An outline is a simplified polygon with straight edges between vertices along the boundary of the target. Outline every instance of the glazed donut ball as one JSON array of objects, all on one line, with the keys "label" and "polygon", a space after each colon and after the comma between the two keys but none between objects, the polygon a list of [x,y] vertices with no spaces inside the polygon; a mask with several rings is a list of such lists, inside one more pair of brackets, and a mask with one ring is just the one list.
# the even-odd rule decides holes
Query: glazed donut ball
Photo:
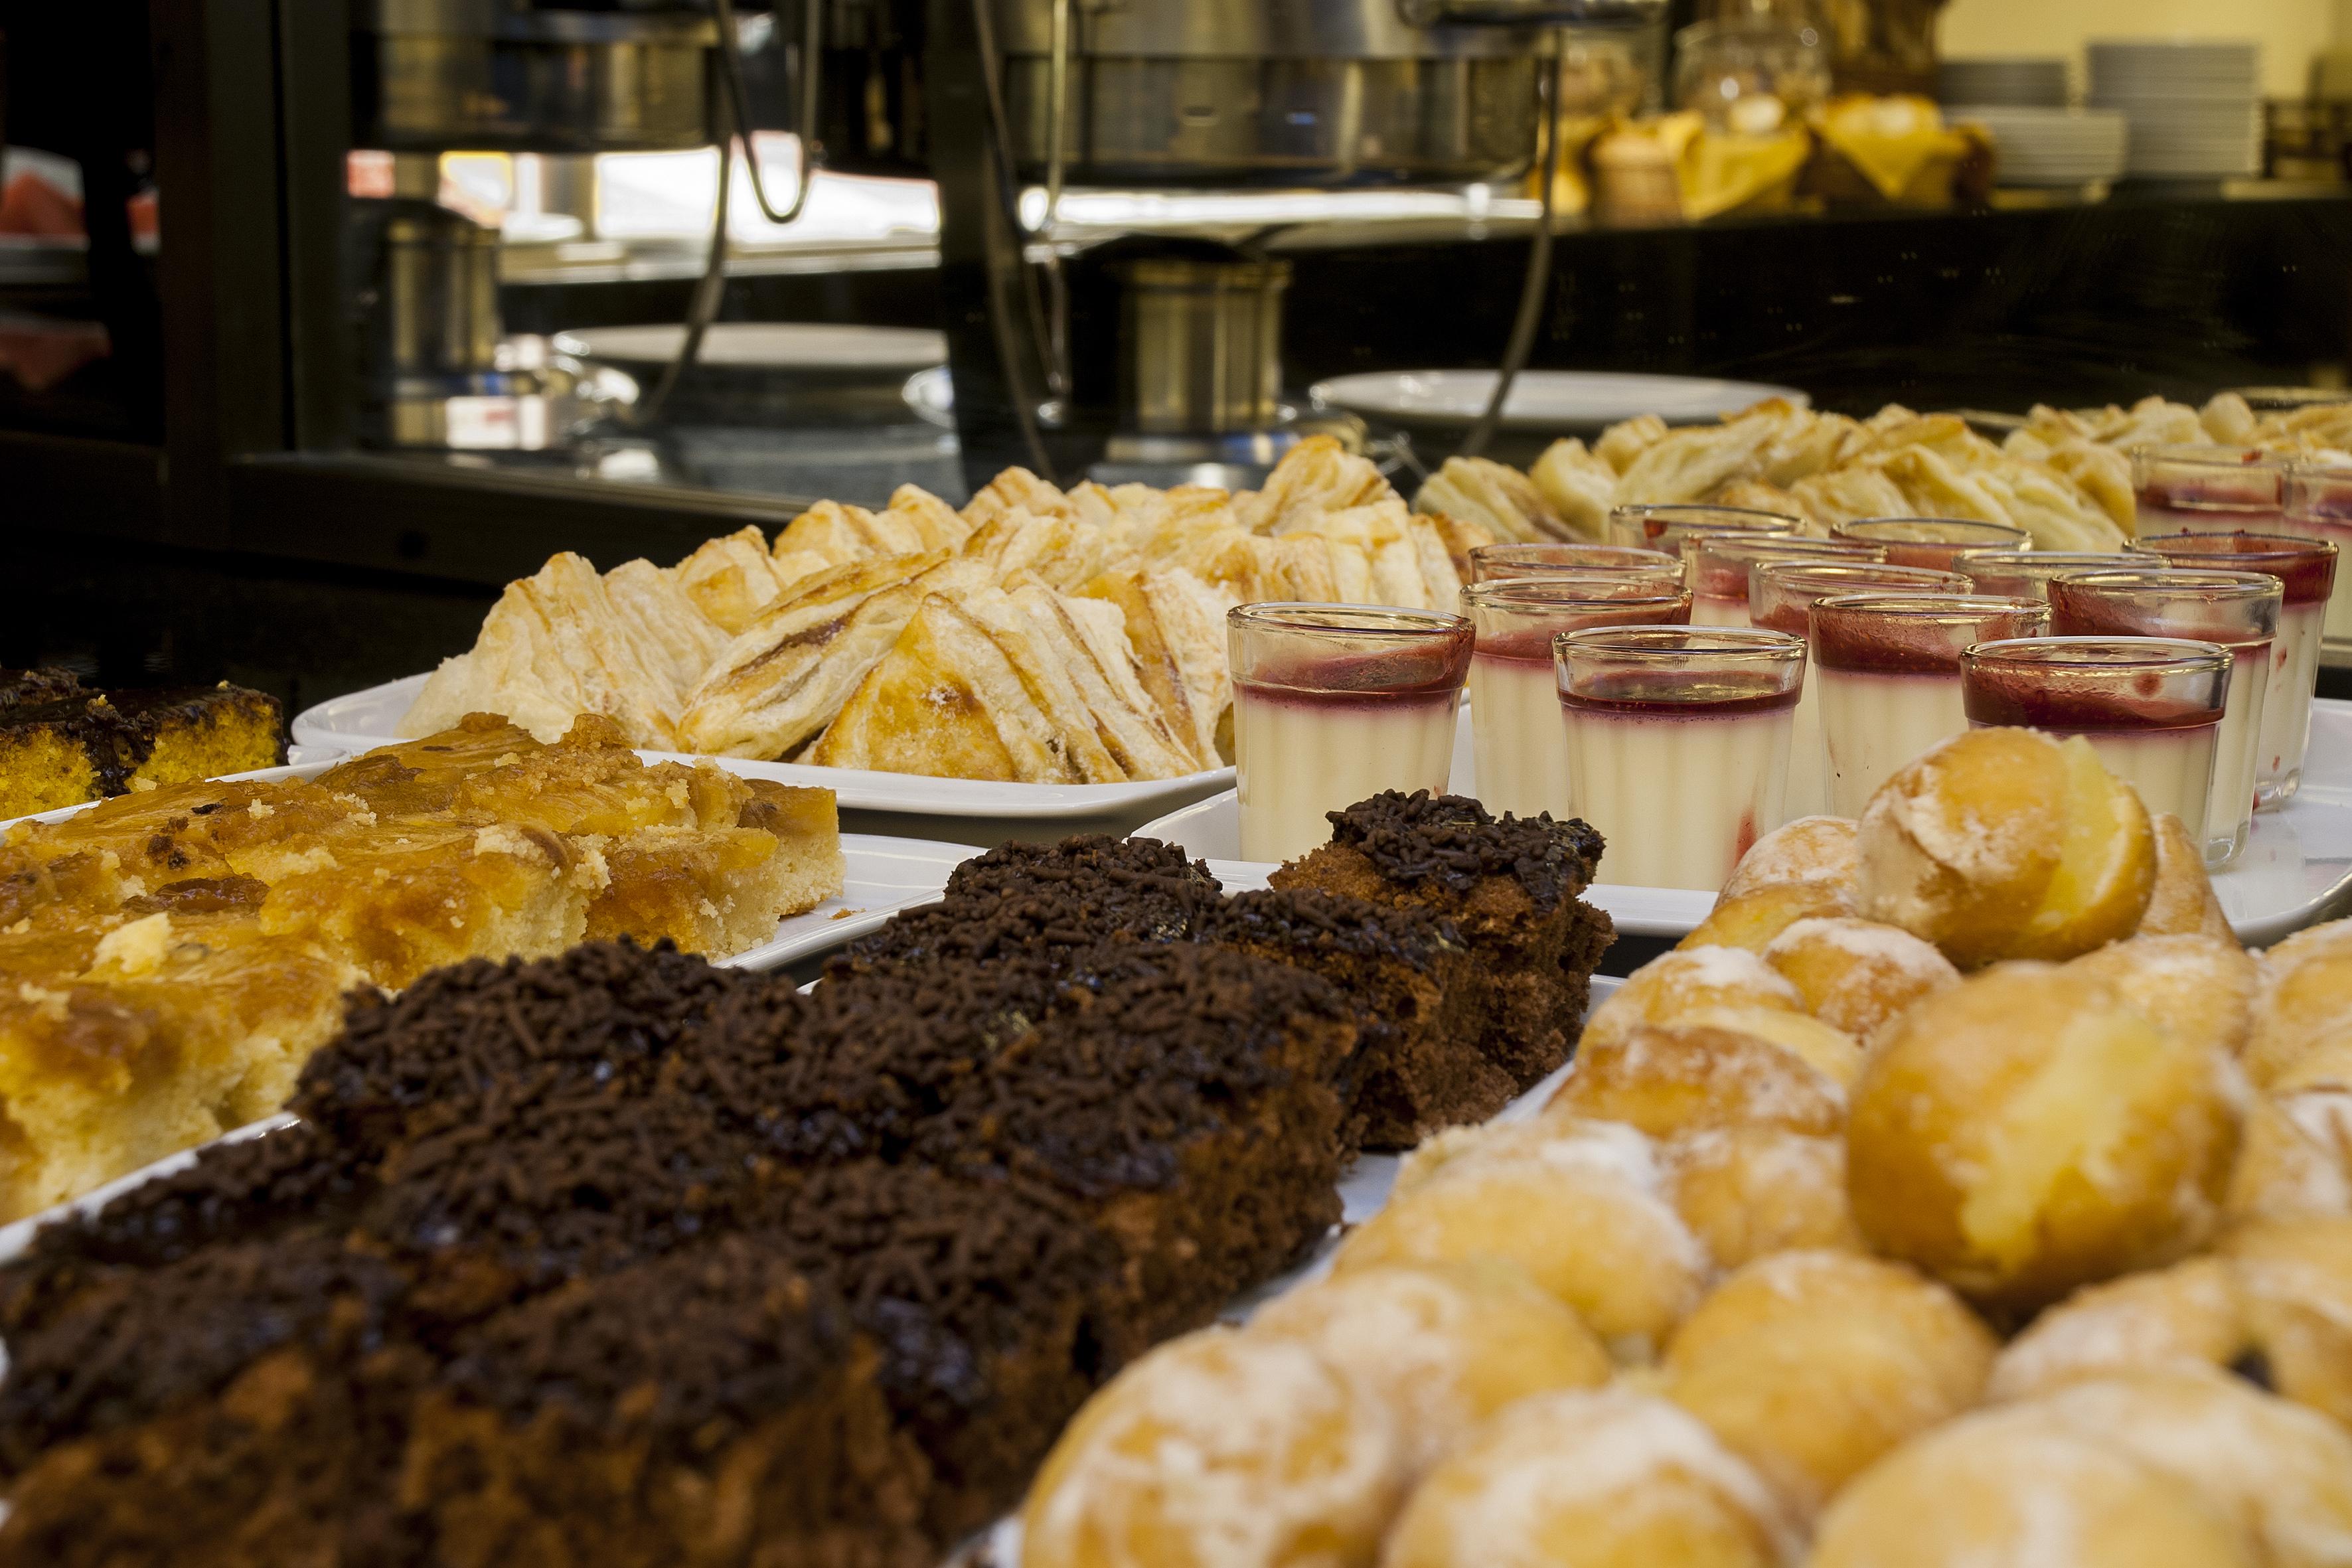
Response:
[{"label": "glazed donut ball", "polygon": [[2246,1110],[2240,1149],[2223,1208],[2228,1220],[2284,1219],[2352,1215],[2352,1092],[2325,1088],[2284,1097],[2256,1095]]},{"label": "glazed donut ball", "polygon": [[1327,1568],[1370,1564],[1402,1491],[1402,1450],[1392,1420],[1380,1402],[1308,1349],[1290,1340],[1212,1329],[1166,1343],[1132,1363],[1090,1400],[1062,1435],[1036,1478],[1023,1514],[1024,1568]]},{"label": "glazed donut ball", "polygon": [[1855,1479],[1823,1514],[1808,1568],[2259,1568],[2254,1547],[2229,1518],[2163,1471],[2028,1407],[1968,1415],[1907,1443]]},{"label": "glazed donut ball", "polygon": [[2222,1051],[2184,1042],[2138,1014],[2105,982],[2053,965],[2015,963],[1975,976],[1917,1003],[1884,1035],[1853,1092],[1848,1135],[1849,1191],[1859,1226],[1875,1250],[1927,1269],[1980,1304],[2010,1311],[2034,1308],[2086,1283],[2170,1260],[2195,1247],[2213,1229],[2236,1149],[2238,1119],[2235,1071]]},{"label": "glazed donut ball", "polygon": [[1852,1036],[1804,1013],[1769,1008],[1701,1008],[1677,1018],[1676,1024],[1725,1029],[1769,1041],[1814,1068],[1843,1089],[1849,1088],[1860,1073],[1864,1052],[1862,1044]]},{"label": "glazed donut ball", "polygon": [[2230,1233],[2221,1246],[2244,1305],[2252,1342],[2271,1386],[2284,1396],[2352,1426],[2352,1218],[2327,1217],[2252,1224]]},{"label": "glazed donut ball", "polygon": [[1670,1200],[1719,1268],[1731,1268],[1773,1254],[1796,1249],[1864,1250],[1846,1193],[1845,1148],[1843,1137],[1807,1135],[1768,1126],[1748,1126],[1687,1132],[1661,1145]]},{"label": "glazed donut ball", "polygon": [[1850,916],[1858,910],[1855,890],[1850,884],[1819,881],[1770,884],[1734,897],[1720,898],[1706,918],[1678,943],[1678,947],[1726,946],[1760,951],[1791,923],[1810,918]]},{"label": "glazed donut ball", "polygon": [[1753,952],[1741,948],[1708,945],[1672,951],[1640,967],[1591,1013],[1584,1026],[1579,1050],[1622,1037],[1638,1025],[1673,1023],[1706,1008],[1738,1008],[1803,1013],[1802,1000],[1796,989]]},{"label": "glazed donut ball", "polygon": [[2257,1085],[2268,1085],[2303,1052],[2323,1038],[2346,1033],[2352,1023],[2352,921],[2337,921],[2312,928],[2291,936],[2263,954],[2251,1038],[2244,1059],[2249,1075]]},{"label": "glazed donut ball", "polygon": [[1545,1110],[1545,1117],[1623,1121],[1657,1139],[1696,1129],[1759,1124],[1814,1134],[1835,1133],[1844,1127],[1845,1095],[1843,1087],[1794,1053],[1759,1036],[1706,1024],[1641,1025],[1620,1037],[1585,1044]]},{"label": "glazed donut ball", "polygon": [[2205,1370],[2230,1365],[2249,1344],[2245,1315],[2231,1269],[2221,1259],[2208,1257],[2085,1288],[2043,1313],[2000,1352],[1987,1391],[1994,1400],[2014,1400],[2055,1390],[2075,1381],[2141,1370]]},{"label": "glazed donut ball", "polygon": [[2061,742],[2032,730],[1995,728],[1968,731],[1943,742],[1896,773],[1874,796],[1860,824],[1858,845],[1863,915],[1931,941],[1964,971],[2005,958],[2071,958],[2133,932],[2148,901],[2156,876],[2155,839],[2147,813],[2132,788],[2108,773],[2080,736]]},{"label": "glazed donut ball", "polygon": [[1765,962],[1794,984],[1810,1010],[1819,1019],[1864,1041],[1921,997],[1958,982],[1958,972],[1936,946],[1896,927],[1853,919],[1807,919],[1790,925],[1762,951]]},{"label": "glazed donut ball", "polygon": [[1794,1557],[1793,1531],[1767,1487],[1699,1422],[1670,1403],[1621,1388],[1538,1396],[1513,1406],[1434,1470],[1412,1494],[1389,1541],[1381,1568],[1771,1568]]},{"label": "glazed donut ball", "polygon": [[1336,1256],[1333,1271],[1340,1276],[1381,1265],[1496,1258],[1517,1264],[1538,1285],[1572,1309],[1622,1362],[1647,1362],[1674,1324],[1697,1301],[1709,1266],[1706,1253],[1667,1199],[1664,1176],[1654,1143],[1633,1127],[1613,1122],[1553,1121],[1497,1125],[1440,1134],[1405,1159],[1389,1204],[1349,1236]]},{"label": "glazed donut ball", "polygon": [[1848,818],[1817,816],[1794,819],[1759,838],[1743,857],[1722,889],[1721,900],[1726,902],[1768,886],[1791,883],[1823,882],[1857,888],[1856,821]]},{"label": "glazed donut ball", "polygon": [[2216,939],[2199,934],[2142,935],[2109,945],[2071,962],[2071,971],[2094,975],[2113,984],[2134,1008],[2186,1039],[2218,1047],[2234,1058],[2246,1047],[2261,973],[2256,961],[2233,938]]},{"label": "glazed donut ball", "polygon": [[2116,1447],[2199,1495],[2255,1542],[2272,1568],[2336,1568],[2352,1560],[2352,1435],[2313,1410],[2265,1394],[2241,1379],[2208,1369],[2132,1372],[2072,1384],[2026,1406],[2086,1437]]},{"label": "glazed donut ball", "polygon": [[1950,1290],[1898,1265],[1838,1252],[1788,1252],[1747,1266],[1717,1286],[1677,1331],[1664,1357],[1663,1393],[1701,1419],[1801,1515],[1811,1516],[1854,1475],[1912,1436],[1969,1409],[1980,1396],[1996,1350],[1992,1334]]},{"label": "glazed donut ball", "polygon": [[2175,814],[2156,812],[2150,816],[2157,850],[2157,880],[2137,931],[2141,935],[2198,934],[2227,942],[2235,938],[2204,866],[2202,846]]},{"label": "glazed donut ball", "polygon": [[1278,1297],[1255,1314],[1247,1331],[1302,1342],[1379,1399],[1393,1415],[1413,1473],[1424,1471],[1503,1406],[1533,1394],[1603,1384],[1614,1372],[1603,1348],[1580,1319],[1513,1265],[1484,1259],[1452,1263],[1388,1266],[1354,1271]]}]

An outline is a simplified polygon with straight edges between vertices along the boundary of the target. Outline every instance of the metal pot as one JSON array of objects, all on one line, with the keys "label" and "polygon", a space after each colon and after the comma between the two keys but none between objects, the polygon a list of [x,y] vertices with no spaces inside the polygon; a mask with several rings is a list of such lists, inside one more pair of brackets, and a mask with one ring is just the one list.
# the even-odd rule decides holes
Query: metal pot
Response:
[{"label": "metal pot", "polygon": [[1124,289],[1129,415],[1133,429],[1148,434],[1209,434],[1266,430],[1278,422],[1281,372],[1279,353],[1283,300],[1292,272],[1286,262],[1150,258],[1123,263],[1118,268]]},{"label": "metal pot", "polygon": [[711,86],[718,26],[702,5],[611,11],[533,6],[523,0],[368,0],[357,12],[353,37],[361,143],[397,151],[499,150],[581,153],[698,148],[715,142]]}]

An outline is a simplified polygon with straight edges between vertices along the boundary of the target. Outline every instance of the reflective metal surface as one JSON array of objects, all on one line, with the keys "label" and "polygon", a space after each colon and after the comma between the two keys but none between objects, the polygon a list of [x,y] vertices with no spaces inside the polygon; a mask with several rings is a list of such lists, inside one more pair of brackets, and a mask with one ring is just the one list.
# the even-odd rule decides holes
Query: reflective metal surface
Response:
[{"label": "reflective metal surface", "polygon": [[362,143],[396,150],[451,149],[580,152],[689,148],[712,142],[711,72],[718,27],[704,6],[622,11],[528,7],[518,0],[375,0],[360,13],[352,39],[360,89],[357,110]]},{"label": "reflective metal surface", "polygon": [[1260,431],[1279,418],[1282,300],[1292,272],[1285,262],[1211,262],[1168,258],[1137,261],[1120,267],[1128,330],[1126,374],[1133,428],[1147,434],[1201,434]]}]

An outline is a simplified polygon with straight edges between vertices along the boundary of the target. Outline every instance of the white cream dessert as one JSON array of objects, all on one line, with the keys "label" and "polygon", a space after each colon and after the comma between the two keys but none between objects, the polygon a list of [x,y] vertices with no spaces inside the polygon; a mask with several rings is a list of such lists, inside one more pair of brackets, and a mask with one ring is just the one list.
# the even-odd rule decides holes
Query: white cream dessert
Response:
[{"label": "white cream dessert", "polygon": [[1961,654],[1974,643],[2037,635],[2048,627],[2048,609],[2029,600],[1972,595],[1908,595],[1873,593],[1824,599],[1812,607],[1812,645],[1829,774],[1829,813],[1858,818],[1879,786],[1897,770],[1941,742],[1969,729],[1961,680]]},{"label": "white cream dessert", "polygon": [[[1967,593],[1968,579],[1956,574],[1877,563],[1828,565],[1808,563],[1758,563],[1750,570],[1750,618],[1754,626],[1811,639],[1810,606],[1819,599],[1838,595],[1872,591]],[[1809,658],[1801,698],[1793,716],[1790,757],[1783,822],[1830,812],[1829,770],[1822,717],[1817,660]]]},{"label": "white cream dessert", "polygon": [[1750,626],[1749,584],[1752,569],[1758,563],[1812,562],[1850,564],[1873,564],[1885,561],[1886,552],[1879,546],[1802,538],[1734,534],[1709,534],[1688,538],[1684,544],[1686,577],[1693,597],[1691,625],[1743,627]]},{"label": "white cream dessert", "polygon": [[2131,784],[2150,813],[2168,812],[2188,824],[2205,823],[2229,683],[2234,677],[2230,651],[2213,645],[2175,639],[2051,637],[1983,644],[1965,655],[1965,707],[1971,727],[2018,726],[2086,739],[2108,770]]},{"label": "white cream dessert", "polygon": [[2278,578],[2283,593],[2276,634],[2270,655],[2261,727],[2256,742],[2256,809],[2281,807],[2298,793],[2308,741],[2320,652],[2336,572],[2337,550],[2331,542],[2275,531],[2238,531],[2142,535],[2135,548],[2179,567],[2258,572]]},{"label": "white cream dessert", "polygon": [[1569,738],[1561,721],[1553,649],[1558,635],[1600,626],[1685,624],[1692,603],[1685,594],[1605,600],[1582,598],[1585,588],[1573,584],[1523,582],[1476,584],[1463,595],[1477,637],[1468,681],[1478,798],[1494,813],[1529,816],[1547,811],[1563,821],[1570,816]]},{"label": "white cream dessert", "polygon": [[1445,792],[1449,782],[1459,702],[1473,648],[1472,623],[1463,616],[1349,605],[1270,604],[1238,607],[1228,616],[1229,656],[1233,670],[1235,764],[1243,858],[1280,863],[1305,855],[1330,839],[1328,814],[1386,790]]},{"label": "white cream dessert", "polygon": [[2203,835],[2209,869],[2232,863],[2245,847],[2255,803],[2259,752],[2282,591],[2276,581],[2256,574],[2168,570],[2158,572],[2091,574],[2058,579],[2050,585],[2053,631],[2065,636],[2174,637],[2211,643],[2228,648],[2233,666],[2216,740],[2214,767]]},{"label": "white cream dessert", "polygon": [[[1786,773],[1803,661],[1802,643],[1773,633],[1693,628],[1683,642],[1669,645],[1662,631],[1581,633],[1560,643],[1559,705],[1567,731],[1572,812],[1607,836],[1612,881],[1632,885],[1708,890],[1719,888],[1749,847],[1783,816]],[[1612,658],[1612,639],[1622,639],[1633,655]],[[1661,659],[1648,650],[1669,646],[1681,657]]]}]

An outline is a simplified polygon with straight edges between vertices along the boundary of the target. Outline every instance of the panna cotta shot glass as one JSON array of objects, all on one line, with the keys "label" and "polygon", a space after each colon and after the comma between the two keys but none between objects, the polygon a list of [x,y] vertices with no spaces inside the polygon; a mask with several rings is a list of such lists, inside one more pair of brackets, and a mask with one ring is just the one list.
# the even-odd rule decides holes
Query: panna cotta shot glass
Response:
[{"label": "panna cotta shot glass", "polygon": [[[1750,621],[1753,626],[1810,639],[1811,605],[1822,598],[1864,592],[1969,593],[1968,579],[1956,574],[1881,563],[1837,563],[1759,561],[1750,564]],[[1817,661],[1810,660],[1795,720],[1786,805],[1787,820],[1829,812],[1828,763],[1822,725]]]},{"label": "panna cotta shot glass", "polygon": [[1730,533],[1686,537],[1683,546],[1687,582],[1693,593],[1692,625],[1749,626],[1748,585],[1751,566],[1759,562],[1811,561],[1867,564],[1885,561],[1884,548],[1795,536]]},{"label": "panna cotta shot glass", "polygon": [[1982,550],[2031,550],[2032,540],[2027,531],[2008,524],[1973,520],[1922,517],[1864,519],[1832,525],[1832,539],[1883,546],[1889,563],[1937,570],[1956,570],[1956,559],[1966,552]]},{"label": "panna cotta shot glass", "polygon": [[1989,642],[1966,649],[1962,661],[1964,703],[1970,727],[2026,726],[2062,737],[2083,735],[2111,772],[2131,783],[2150,813],[2169,812],[2192,827],[2206,821],[2215,758],[2233,661],[2229,649],[2209,643],[2164,638],[2053,637]]},{"label": "panna cotta shot glass", "polygon": [[[2352,466],[2307,461],[2290,464],[2284,478],[2285,501],[2280,525],[2285,531],[2336,543],[2340,548],[2352,546]],[[2352,574],[2339,574],[2328,604],[2323,635],[2329,639],[2352,639]]]},{"label": "panna cotta shot glass", "polygon": [[2269,661],[2262,728],[2257,742],[2256,810],[2283,807],[2299,790],[2307,747],[2325,622],[2338,569],[2338,547],[2331,542],[2283,533],[2234,531],[2141,535],[2133,548],[2179,568],[2259,572],[2279,578],[2283,593],[2278,628]]},{"label": "panna cotta shot glass", "polygon": [[1686,625],[1693,602],[1686,589],[1637,595],[1591,595],[1591,578],[1571,580],[1508,580],[1474,584],[1462,592],[1463,609],[1473,624],[1475,647],[1468,682],[1477,795],[1491,811],[1526,816],[1548,810],[1563,821],[1570,814],[1568,745],[1560,717],[1553,647],[1559,635],[1597,626]]},{"label": "panna cotta shot glass", "polygon": [[1966,575],[1978,594],[2046,599],[2048,581],[2065,573],[2130,567],[2140,563],[2130,552],[2082,552],[2022,550],[1972,550],[1957,556],[1951,569]]},{"label": "panna cotta shot glass", "polygon": [[2151,445],[2134,448],[2131,454],[2138,533],[2246,530],[2262,531],[2274,526],[2284,503],[2285,461],[2256,448],[2224,445]]},{"label": "panna cotta shot glass", "polygon": [[2278,580],[2263,574],[2158,568],[2064,574],[2050,584],[2051,628],[2054,635],[2170,637],[2217,644],[2230,649],[2234,664],[2217,745],[2214,776],[2203,836],[2208,869],[2231,865],[2243,849],[2251,827],[2268,672],[2284,594]]},{"label": "panna cotta shot glass", "polygon": [[1657,550],[1679,556],[1683,541],[1695,535],[1729,533],[1794,535],[1801,531],[1803,520],[1793,515],[1753,509],[1689,503],[1618,505],[1609,512],[1609,532],[1612,543]]},{"label": "panna cotta shot glass", "polygon": [[1622,545],[1566,542],[1493,543],[1475,547],[1469,553],[1470,583],[1565,574],[1622,574],[1680,585],[1684,579],[1684,564],[1678,557],[1660,551]]},{"label": "panna cotta shot glass", "polygon": [[1562,635],[1554,643],[1559,700],[1568,740],[1572,811],[1609,838],[1612,880],[1639,886],[1710,890],[1720,887],[1749,847],[1780,819],[1794,711],[1802,685],[1805,644],[1784,634],[1745,628],[1646,626],[1589,629]]},{"label": "panna cotta shot glass", "polygon": [[1458,704],[1473,657],[1474,635],[1467,616],[1436,612],[1318,604],[1270,603],[1236,607],[1228,614],[1228,648],[1234,681],[1235,763],[1243,858],[1286,862],[1329,841],[1328,814],[1386,790],[1444,792],[1448,786]]},{"label": "panna cotta shot glass", "polygon": [[1962,692],[1961,655],[1974,644],[2044,634],[2052,614],[2039,600],[1991,595],[1864,593],[1821,599],[1811,607],[1811,644],[1829,770],[1829,812],[1858,819],[1875,791],[1896,771],[1943,741],[1969,728]]}]

